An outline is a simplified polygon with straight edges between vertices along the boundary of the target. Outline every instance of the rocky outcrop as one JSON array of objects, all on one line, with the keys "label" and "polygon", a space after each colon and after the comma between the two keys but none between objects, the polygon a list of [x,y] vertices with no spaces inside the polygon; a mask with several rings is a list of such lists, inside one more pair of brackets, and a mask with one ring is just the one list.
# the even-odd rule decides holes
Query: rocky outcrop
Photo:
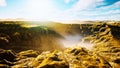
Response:
[{"label": "rocky outcrop", "polygon": [[[57,50],[50,52],[51,51],[47,51],[40,53],[39,53],[36,51],[31,50],[25,51],[23,51],[19,53],[13,53],[13,51],[9,50],[5,50],[2,52],[1,50],[0,57],[1,58],[0,61],[1,61],[0,63],[0,67],[9,68],[118,68],[120,65],[120,57],[119,59],[120,55],[119,54],[120,50],[119,50],[120,48],[116,47],[112,47],[107,49],[98,49],[97,47],[95,51],[95,49],[91,51],[92,50],[88,50],[85,48],[79,47],[75,47],[73,48],[68,48],[63,51],[59,51]],[[104,46],[103,48],[105,48]],[[3,57],[4,56],[6,57]]]}]

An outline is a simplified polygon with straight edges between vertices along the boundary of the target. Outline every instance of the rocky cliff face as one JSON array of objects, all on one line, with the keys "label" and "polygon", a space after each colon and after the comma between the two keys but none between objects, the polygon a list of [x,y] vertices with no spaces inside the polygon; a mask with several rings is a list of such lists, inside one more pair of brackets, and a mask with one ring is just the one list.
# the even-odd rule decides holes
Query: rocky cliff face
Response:
[{"label": "rocky cliff face", "polygon": [[[4,49],[0,49],[0,68],[119,68],[120,66],[120,28],[120,24],[118,23],[104,23],[99,22],[99,23],[81,24],[62,24],[55,26],[50,26],[50,27],[52,30],[52,32],[46,32],[44,33],[44,31],[47,31],[43,29],[42,28],[44,34],[48,34],[46,37],[46,35],[42,35],[40,32],[40,35],[33,32],[32,34],[36,34],[34,35],[35,37],[30,41],[31,45],[33,42],[35,46],[36,45],[34,40],[40,38],[39,40],[44,41],[39,43],[39,44],[43,43],[45,44],[45,48],[44,46],[38,46],[42,49],[45,49],[40,51],[38,48],[38,50],[33,47],[27,48],[31,50],[27,50],[23,51],[22,50],[18,52],[17,53],[11,50]],[[82,39],[80,38],[83,43],[86,42],[88,42],[88,44],[92,44],[94,45],[92,49],[90,50],[87,49],[83,47],[78,46],[71,48],[65,48],[64,50],[60,50],[59,47],[62,47],[60,46],[55,43],[57,42],[55,38],[51,38],[56,35],[56,37],[61,37],[62,34],[62,40],[65,34],[66,35],[70,35],[74,36],[76,34],[82,36]],[[27,38],[31,37],[31,34],[29,37],[29,30],[27,36],[26,33],[16,32],[14,34],[8,35],[10,33],[6,34],[0,34],[0,44],[5,45],[9,45],[10,39],[11,41],[11,36],[15,36],[15,39],[17,39],[21,40],[21,38]],[[55,47],[52,45],[53,43],[55,46]],[[23,34],[22,37],[21,36],[21,34]],[[24,43],[26,39],[23,41]],[[42,36],[44,38],[41,38]],[[38,43],[38,41],[35,42]],[[43,42],[46,41],[46,43]],[[20,45],[19,42],[18,45]],[[58,49],[56,47],[58,46]],[[62,26],[62,29],[60,29],[61,28]],[[64,30],[62,31],[63,28]],[[28,44],[30,45],[29,42]],[[33,51],[32,48],[34,49]],[[34,29],[36,30],[36,28]],[[37,30],[39,30],[38,28]],[[38,31],[34,31],[36,32]],[[11,43],[10,45],[12,45]],[[59,34],[56,34],[57,33]],[[7,49],[7,46],[6,47]]]},{"label": "rocky cliff face", "polygon": [[[44,51],[51,50],[51,51],[55,49],[62,50],[63,48],[63,47],[59,42],[59,40],[63,38],[62,36],[53,30],[45,26],[41,26],[41,25],[34,27],[25,27],[26,24],[23,22],[15,21],[17,22],[13,21],[6,21],[4,22],[0,22],[0,48],[5,49],[11,49],[17,52],[24,50],[28,50],[30,49],[37,50],[41,52]],[[29,26],[28,24],[27,26]]]}]

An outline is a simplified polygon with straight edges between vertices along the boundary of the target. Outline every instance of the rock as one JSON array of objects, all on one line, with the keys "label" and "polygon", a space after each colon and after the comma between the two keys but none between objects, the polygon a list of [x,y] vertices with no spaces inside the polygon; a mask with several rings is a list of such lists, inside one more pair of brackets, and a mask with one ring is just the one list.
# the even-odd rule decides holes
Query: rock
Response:
[{"label": "rock", "polygon": [[31,57],[33,58],[28,58],[18,60],[20,61],[15,62],[13,66],[10,67],[15,68],[30,68],[29,64],[36,58]]},{"label": "rock", "polygon": [[65,53],[67,60],[68,61],[70,66],[68,67],[73,68],[105,68],[103,67],[107,68],[111,68],[110,64],[103,58],[95,53],[94,52],[90,52],[90,51],[84,48],[78,47],[74,48],[68,49],[65,51]]},{"label": "rock", "polygon": [[36,68],[69,68],[69,67],[66,61],[60,57],[59,56],[57,51],[55,51],[53,52],[48,54],[46,57]]},{"label": "rock", "polygon": [[32,57],[36,57],[40,54],[39,53],[38,51],[30,50],[26,50],[28,51],[23,51],[18,53],[19,56],[23,56]]},{"label": "rock", "polygon": [[0,49],[0,60],[6,59],[5,60],[13,62],[16,57],[17,59],[17,56],[15,52],[11,50],[6,50]]},{"label": "rock", "polygon": [[5,64],[0,64],[0,68],[10,68],[10,66]]},{"label": "rock", "polygon": [[29,65],[29,66],[33,67],[37,67],[40,63],[41,64],[44,59],[46,59],[48,54],[50,54],[50,52],[48,51],[44,52],[43,52],[34,59]]},{"label": "rock", "polygon": [[115,58],[117,59],[113,60],[114,63],[120,64],[120,58]]}]

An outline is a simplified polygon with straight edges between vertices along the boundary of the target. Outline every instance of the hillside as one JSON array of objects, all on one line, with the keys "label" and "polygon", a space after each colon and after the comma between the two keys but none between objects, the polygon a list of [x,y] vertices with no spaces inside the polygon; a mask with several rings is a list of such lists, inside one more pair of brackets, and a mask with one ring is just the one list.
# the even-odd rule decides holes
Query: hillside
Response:
[{"label": "hillside", "polygon": [[[47,50],[52,50],[56,48],[58,49],[62,49],[63,46],[58,42],[58,40],[63,38],[62,36],[53,30],[45,26],[28,27],[24,27],[27,25],[27,26],[29,25],[24,23],[26,22],[16,21],[17,22],[11,21],[8,21],[4,22],[0,22],[0,48],[6,49],[10,49],[14,50],[18,52],[24,50],[30,50],[28,49],[38,50],[42,52],[44,49],[44,51]],[[48,46],[48,45],[52,45],[53,46]]]}]

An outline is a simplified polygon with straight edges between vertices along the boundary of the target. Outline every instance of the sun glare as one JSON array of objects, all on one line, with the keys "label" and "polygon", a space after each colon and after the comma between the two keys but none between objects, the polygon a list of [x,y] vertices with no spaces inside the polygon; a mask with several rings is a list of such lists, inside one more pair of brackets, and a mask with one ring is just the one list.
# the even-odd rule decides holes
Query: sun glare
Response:
[{"label": "sun glare", "polygon": [[26,18],[38,19],[41,20],[39,19],[43,20],[46,20],[50,18],[52,18],[53,15],[54,17],[56,9],[55,8],[53,5],[53,2],[50,0],[34,0],[36,1],[32,0],[28,0],[30,1],[27,1],[27,3],[25,7],[26,10],[27,8],[27,12],[25,13],[29,12],[27,13],[32,15],[28,15],[28,17]]}]

